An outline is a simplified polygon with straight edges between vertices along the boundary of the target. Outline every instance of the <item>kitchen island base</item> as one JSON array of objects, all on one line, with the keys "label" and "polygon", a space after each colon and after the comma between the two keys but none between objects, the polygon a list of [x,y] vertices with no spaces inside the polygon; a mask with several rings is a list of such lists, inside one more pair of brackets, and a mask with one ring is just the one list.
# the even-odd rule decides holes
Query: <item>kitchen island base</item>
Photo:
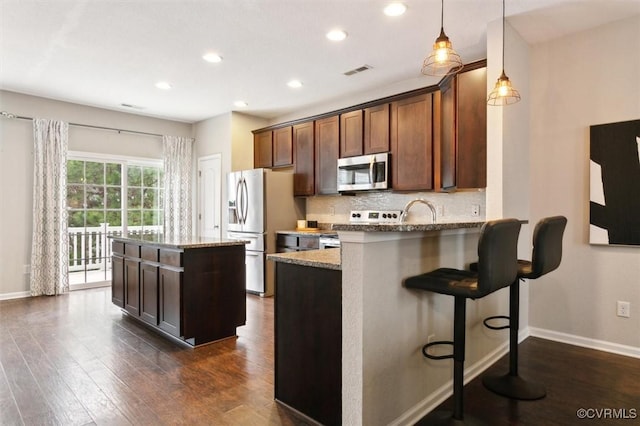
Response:
[{"label": "kitchen island base", "polygon": [[245,248],[243,242],[232,242],[221,240],[204,240],[169,243],[159,240],[150,241],[138,238],[113,237],[112,246],[112,302],[123,309],[129,318],[136,320],[167,337],[193,347],[236,336],[236,328],[246,323],[245,265]]}]

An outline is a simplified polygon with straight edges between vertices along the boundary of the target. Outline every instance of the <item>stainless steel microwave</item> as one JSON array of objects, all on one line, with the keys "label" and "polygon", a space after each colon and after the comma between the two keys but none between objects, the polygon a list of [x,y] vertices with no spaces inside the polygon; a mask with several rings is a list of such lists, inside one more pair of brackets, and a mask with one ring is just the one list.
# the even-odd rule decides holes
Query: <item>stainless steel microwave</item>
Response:
[{"label": "stainless steel microwave", "polygon": [[338,191],[343,192],[389,189],[389,171],[390,157],[389,153],[374,154],[338,159],[337,170],[337,181]]}]

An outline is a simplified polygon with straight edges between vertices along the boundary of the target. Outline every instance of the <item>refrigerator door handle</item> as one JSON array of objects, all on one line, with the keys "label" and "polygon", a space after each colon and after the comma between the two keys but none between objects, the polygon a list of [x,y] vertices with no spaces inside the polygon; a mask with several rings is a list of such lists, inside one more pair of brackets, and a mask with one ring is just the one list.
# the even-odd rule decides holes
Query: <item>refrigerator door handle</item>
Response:
[{"label": "refrigerator door handle", "polygon": [[242,208],[243,204],[242,193],[241,188],[242,190],[242,182],[243,178],[241,176],[237,183],[236,188],[236,204],[237,208],[238,220],[241,225],[243,224]]},{"label": "refrigerator door handle", "polygon": [[248,187],[245,179],[243,177],[243,183],[244,195],[243,199],[246,201],[243,204],[244,211],[243,214],[243,223],[246,223],[249,208],[248,203],[249,205],[249,198]]}]

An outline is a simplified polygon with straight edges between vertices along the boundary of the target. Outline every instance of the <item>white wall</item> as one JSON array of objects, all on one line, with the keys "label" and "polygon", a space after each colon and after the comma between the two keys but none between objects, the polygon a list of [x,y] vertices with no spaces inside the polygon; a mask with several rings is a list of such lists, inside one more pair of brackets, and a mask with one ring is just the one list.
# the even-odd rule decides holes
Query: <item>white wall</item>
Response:
[{"label": "white wall", "polygon": [[[531,76],[530,216],[532,220],[552,214],[564,214],[569,219],[564,239],[564,254],[560,269],[531,283],[530,325],[553,332],[565,333],[585,339],[595,339],[633,347],[640,351],[640,247],[610,247],[589,245],[589,125],[640,119],[640,15],[532,47]],[[616,300],[631,301],[631,319],[616,317]]]},{"label": "white wall", "polygon": [[[28,275],[24,273],[24,266],[30,263],[33,167],[32,148],[33,142],[32,121],[1,118],[0,126],[0,299],[25,295],[29,291]],[[5,91],[0,91],[0,110],[22,116],[62,120],[68,122],[179,136],[191,137],[191,124],[158,119],[24,95]],[[162,144],[160,138],[69,126],[69,150],[151,158],[162,158]]]}]

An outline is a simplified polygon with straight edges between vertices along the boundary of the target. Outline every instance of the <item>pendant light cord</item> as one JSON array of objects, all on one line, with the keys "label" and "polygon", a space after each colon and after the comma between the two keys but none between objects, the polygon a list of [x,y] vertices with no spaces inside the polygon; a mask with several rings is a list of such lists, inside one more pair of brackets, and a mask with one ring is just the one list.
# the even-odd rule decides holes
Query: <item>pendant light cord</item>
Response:
[{"label": "pendant light cord", "polygon": [[443,9],[444,5],[443,7],[444,0],[442,0],[441,3],[441,30],[443,30]]},{"label": "pendant light cord", "polygon": [[503,14],[502,21],[502,71],[504,74],[504,68],[505,48],[505,0],[502,0],[502,16]]}]

